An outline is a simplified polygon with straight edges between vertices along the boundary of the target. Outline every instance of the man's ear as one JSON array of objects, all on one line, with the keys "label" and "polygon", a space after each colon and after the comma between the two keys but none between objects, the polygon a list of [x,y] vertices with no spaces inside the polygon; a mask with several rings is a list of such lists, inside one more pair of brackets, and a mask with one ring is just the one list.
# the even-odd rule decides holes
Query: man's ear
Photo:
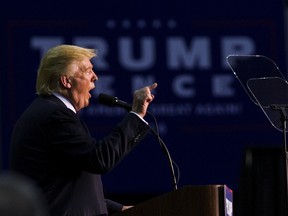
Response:
[{"label": "man's ear", "polygon": [[71,88],[72,87],[71,80],[66,76],[68,75],[62,75],[60,78],[61,84],[62,84],[64,88]]}]

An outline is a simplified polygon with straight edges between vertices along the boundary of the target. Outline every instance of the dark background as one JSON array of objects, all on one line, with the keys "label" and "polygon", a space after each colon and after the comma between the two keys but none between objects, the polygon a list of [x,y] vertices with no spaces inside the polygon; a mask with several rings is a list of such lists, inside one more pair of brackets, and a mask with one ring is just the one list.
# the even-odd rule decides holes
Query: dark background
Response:
[{"label": "dark background", "polygon": [[[109,132],[121,119],[125,112],[121,110],[104,107],[97,103],[97,95],[102,92],[114,95],[130,103],[134,89],[156,81],[159,85],[155,93],[156,98],[150,109],[157,119],[161,135],[180,171],[178,186],[191,185],[225,184],[234,191],[234,215],[285,215],[285,172],[282,135],[280,131],[273,127],[260,108],[252,102],[226,63],[226,57],[230,54],[265,55],[274,61],[286,78],[285,7],[281,0],[256,0],[214,1],[210,0],[194,1],[189,0],[171,1],[134,1],[12,1],[1,6],[1,57],[1,166],[3,170],[9,169],[8,157],[10,133],[17,118],[35,97],[35,84],[37,68],[42,54],[47,48],[60,43],[66,43],[96,48],[99,53],[98,60],[94,61],[95,70],[99,77],[90,107],[83,110],[81,114],[96,138],[100,138]],[[123,162],[103,178],[106,194],[120,201],[136,203],[160,194],[174,190],[167,161],[155,137],[151,134]],[[146,65],[140,65],[143,55],[147,57]],[[245,43],[252,44],[251,49],[242,49]],[[152,117],[147,115],[147,121],[154,126]],[[171,59],[179,63],[173,66]],[[222,94],[217,94],[216,85]],[[189,95],[192,89],[195,95]],[[170,42],[175,45],[171,49]],[[217,82],[219,77],[224,78]]]}]

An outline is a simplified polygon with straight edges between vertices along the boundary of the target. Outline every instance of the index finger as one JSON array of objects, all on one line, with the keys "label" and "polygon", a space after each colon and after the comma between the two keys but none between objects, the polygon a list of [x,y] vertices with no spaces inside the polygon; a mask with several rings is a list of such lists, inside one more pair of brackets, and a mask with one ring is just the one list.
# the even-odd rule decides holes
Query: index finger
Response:
[{"label": "index finger", "polygon": [[156,88],[158,84],[157,83],[153,83],[153,84],[149,86],[150,91]]}]

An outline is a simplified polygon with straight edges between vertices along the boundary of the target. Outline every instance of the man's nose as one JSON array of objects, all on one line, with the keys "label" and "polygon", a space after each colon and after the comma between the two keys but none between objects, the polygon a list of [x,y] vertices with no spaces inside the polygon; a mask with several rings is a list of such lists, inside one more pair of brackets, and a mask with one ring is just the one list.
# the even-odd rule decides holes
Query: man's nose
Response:
[{"label": "man's nose", "polygon": [[93,70],[92,80],[93,82],[98,80],[98,76],[96,75],[94,71]]}]

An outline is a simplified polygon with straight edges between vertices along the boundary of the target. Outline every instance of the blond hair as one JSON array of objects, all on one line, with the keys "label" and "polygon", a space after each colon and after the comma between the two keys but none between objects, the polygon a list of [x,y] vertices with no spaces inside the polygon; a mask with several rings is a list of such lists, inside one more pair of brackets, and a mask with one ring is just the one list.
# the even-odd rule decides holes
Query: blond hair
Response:
[{"label": "blond hair", "polygon": [[58,45],[48,50],[48,51],[42,59],[39,66],[37,75],[36,88],[36,93],[39,95],[49,95],[53,92],[57,92],[61,93],[60,77],[67,73],[67,69],[72,63],[76,61],[80,61],[82,58],[87,57],[90,59],[96,56],[96,51],[93,49],[89,49],[77,46],[71,45]]}]

